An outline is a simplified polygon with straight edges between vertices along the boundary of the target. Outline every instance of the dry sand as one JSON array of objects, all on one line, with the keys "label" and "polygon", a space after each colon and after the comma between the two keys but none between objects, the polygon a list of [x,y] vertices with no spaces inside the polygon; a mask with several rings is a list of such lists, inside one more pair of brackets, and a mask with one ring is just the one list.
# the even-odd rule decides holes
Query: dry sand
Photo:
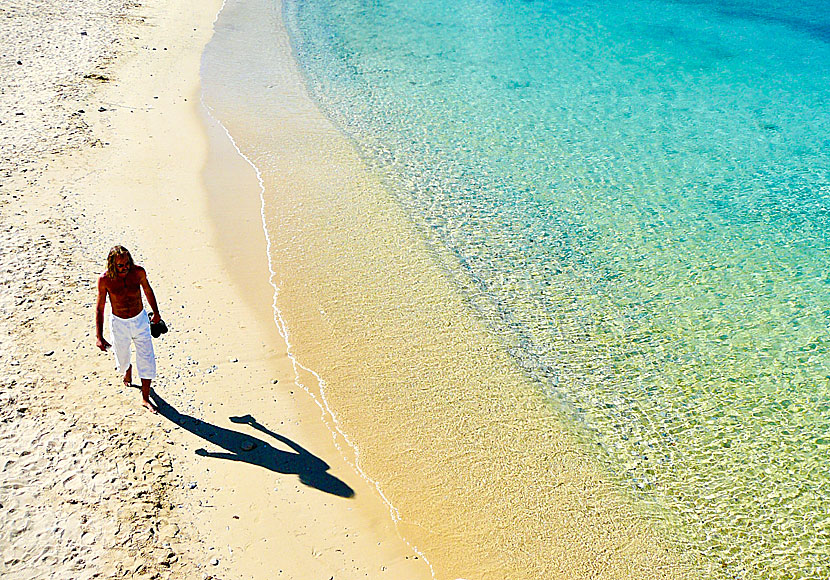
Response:
[{"label": "dry sand", "polygon": [[[260,228],[256,179],[214,127],[207,126],[199,104],[198,63],[220,1],[153,1],[142,4],[120,0],[57,0],[42,2],[13,0],[0,7],[0,270],[0,467],[0,576],[11,579],[112,577],[181,578],[430,578],[430,567],[398,536],[382,498],[353,469],[336,446],[313,399],[294,386],[294,372],[270,315],[264,239]],[[122,387],[110,357],[94,346],[95,281],[109,246],[124,243],[147,269],[170,333],[156,342],[160,376],[153,386],[165,403],[160,417],[141,409],[138,390]],[[232,189],[241,201],[216,224],[224,206],[208,195],[205,178]],[[217,132],[212,150],[205,130]]]}]

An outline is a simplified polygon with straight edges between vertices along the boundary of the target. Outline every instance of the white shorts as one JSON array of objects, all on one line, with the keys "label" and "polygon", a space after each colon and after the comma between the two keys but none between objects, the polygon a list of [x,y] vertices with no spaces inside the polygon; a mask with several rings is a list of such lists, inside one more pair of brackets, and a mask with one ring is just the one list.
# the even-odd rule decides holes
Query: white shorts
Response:
[{"label": "white shorts", "polygon": [[126,320],[111,314],[111,341],[118,370],[124,374],[131,363],[131,343],[135,343],[136,351],[136,358],[135,367],[140,379],[156,379],[156,365],[148,315],[144,309],[139,314]]}]

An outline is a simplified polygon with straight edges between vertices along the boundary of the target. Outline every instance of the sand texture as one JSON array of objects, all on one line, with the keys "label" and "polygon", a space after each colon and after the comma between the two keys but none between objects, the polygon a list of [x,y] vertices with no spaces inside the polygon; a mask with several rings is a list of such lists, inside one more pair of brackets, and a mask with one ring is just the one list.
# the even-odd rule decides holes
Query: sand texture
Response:
[{"label": "sand texture", "polygon": [[[143,441],[131,426],[133,412],[96,422],[96,413],[64,395],[70,380],[64,373],[79,366],[66,360],[73,357],[85,335],[55,341],[56,325],[66,328],[89,304],[89,275],[66,265],[78,266],[79,230],[70,213],[61,211],[62,196],[57,191],[42,201],[39,180],[51,156],[98,144],[79,110],[97,71],[108,64],[118,40],[117,18],[127,10],[123,1],[102,0],[91,2],[13,2],[0,9],[0,74],[5,79],[0,106],[0,214],[2,218],[0,341],[3,363],[0,373],[0,441],[2,472],[0,487],[0,573],[5,578],[65,578],[168,575],[190,561],[171,545],[179,535],[177,526],[169,522],[174,508],[164,498],[172,480],[170,461],[160,440]],[[110,393],[97,400],[104,407]]]},{"label": "sand texture", "polygon": [[[357,474],[334,443],[315,402],[294,385],[294,371],[272,318],[256,176],[227,143],[211,148],[199,99],[199,60],[221,2],[136,2],[102,0],[58,0],[49,2],[5,2],[0,9],[0,229],[0,565],[2,578],[430,578],[430,569],[397,534],[387,508],[374,489]],[[140,408],[138,389],[121,386],[111,358],[94,347],[95,282],[110,246],[125,244],[148,272],[170,332],[155,343],[160,374],[153,387],[162,406],[158,416]],[[205,187],[205,179],[221,180],[242,198],[234,215],[220,220]]]}]

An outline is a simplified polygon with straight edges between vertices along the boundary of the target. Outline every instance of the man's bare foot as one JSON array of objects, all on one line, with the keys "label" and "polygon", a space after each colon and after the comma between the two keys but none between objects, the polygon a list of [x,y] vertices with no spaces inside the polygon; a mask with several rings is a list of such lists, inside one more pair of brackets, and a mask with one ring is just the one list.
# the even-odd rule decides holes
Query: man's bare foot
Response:
[{"label": "man's bare foot", "polygon": [[142,400],[142,405],[146,408],[151,412],[157,415],[158,411],[158,410],[156,406],[151,402],[150,401],[145,399],[146,400]]},{"label": "man's bare foot", "polygon": [[131,387],[132,385],[132,368],[130,364],[123,378],[123,382],[127,387]]}]

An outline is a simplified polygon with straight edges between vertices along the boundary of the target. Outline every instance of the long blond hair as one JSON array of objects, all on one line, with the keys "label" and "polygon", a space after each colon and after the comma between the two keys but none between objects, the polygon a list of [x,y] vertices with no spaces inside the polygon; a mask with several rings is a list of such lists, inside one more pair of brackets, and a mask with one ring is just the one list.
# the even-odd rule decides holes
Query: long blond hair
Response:
[{"label": "long blond hair", "polygon": [[134,264],[131,254],[126,248],[120,245],[115,245],[109,252],[107,259],[107,263],[106,276],[109,278],[115,278],[117,274],[115,265],[115,261],[118,256],[126,255],[129,260],[129,267],[132,268]]}]

